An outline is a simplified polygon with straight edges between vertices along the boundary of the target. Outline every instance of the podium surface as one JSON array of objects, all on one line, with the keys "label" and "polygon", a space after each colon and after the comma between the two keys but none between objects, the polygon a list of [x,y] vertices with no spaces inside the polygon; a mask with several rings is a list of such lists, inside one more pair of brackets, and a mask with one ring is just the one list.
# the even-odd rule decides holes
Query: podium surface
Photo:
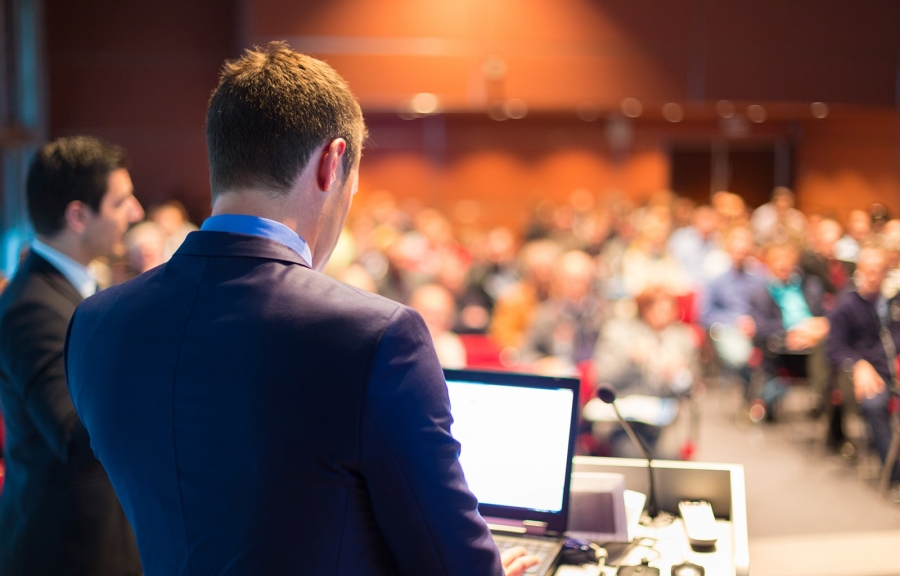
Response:
[{"label": "podium surface", "polygon": [[[654,460],[653,466],[657,498],[660,509],[675,516],[675,520],[667,526],[641,526],[636,537],[655,539],[654,553],[647,553],[647,549],[639,548],[625,557],[625,564],[638,563],[642,554],[650,560],[650,565],[659,568],[661,574],[670,574],[671,566],[687,561],[703,566],[707,575],[730,574],[741,576],[749,575],[749,558],[744,473],[742,465]],[[709,500],[719,528],[719,539],[713,551],[696,551],[691,549],[678,512],[678,502],[685,499],[694,500]],[[627,489],[649,494],[648,464],[642,459],[575,457],[573,472],[617,473],[624,475]],[[572,576],[590,573],[573,566],[560,566],[557,576]],[[614,574],[608,567],[602,574]]]}]

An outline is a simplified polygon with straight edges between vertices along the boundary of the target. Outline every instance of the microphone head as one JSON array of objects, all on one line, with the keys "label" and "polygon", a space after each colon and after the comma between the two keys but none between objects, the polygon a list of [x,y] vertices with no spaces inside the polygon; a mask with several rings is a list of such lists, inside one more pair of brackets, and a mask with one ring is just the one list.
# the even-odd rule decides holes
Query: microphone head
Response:
[{"label": "microphone head", "polygon": [[613,388],[609,386],[605,385],[601,385],[596,392],[597,397],[603,402],[608,404],[612,404],[616,399],[616,394]]}]

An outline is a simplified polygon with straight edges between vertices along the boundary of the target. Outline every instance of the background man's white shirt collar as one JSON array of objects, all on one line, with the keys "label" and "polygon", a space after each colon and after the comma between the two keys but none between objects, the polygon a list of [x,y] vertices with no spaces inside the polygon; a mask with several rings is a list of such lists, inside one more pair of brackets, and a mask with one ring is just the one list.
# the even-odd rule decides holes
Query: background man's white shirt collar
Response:
[{"label": "background man's white shirt collar", "polygon": [[87,268],[68,256],[35,238],[31,243],[31,249],[37,254],[46,260],[68,280],[85,299],[97,292],[97,281]]}]

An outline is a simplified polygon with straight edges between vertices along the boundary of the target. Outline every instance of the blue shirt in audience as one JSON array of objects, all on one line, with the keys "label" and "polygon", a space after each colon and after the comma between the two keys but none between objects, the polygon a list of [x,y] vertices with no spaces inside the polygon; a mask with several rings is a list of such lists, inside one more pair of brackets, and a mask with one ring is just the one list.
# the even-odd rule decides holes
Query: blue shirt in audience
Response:
[{"label": "blue shirt in audience", "polygon": [[769,292],[773,299],[781,310],[784,328],[788,331],[804,320],[812,317],[811,313],[803,292],[801,280],[798,275],[792,275],[785,284],[775,279],[771,280],[768,285]]},{"label": "blue shirt in audience", "polygon": [[698,231],[692,226],[677,229],[673,232],[668,242],[668,252],[681,265],[685,272],[697,286],[702,286],[708,283],[709,276],[706,270],[706,259],[716,248],[716,242],[711,238],[704,240]]},{"label": "blue shirt in audience", "polygon": [[741,268],[734,268],[712,280],[709,284],[702,300],[701,311],[701,319],[704,325],[709,327],[718,322],[727,325],[732,325],[737,317],[750,314],[750,305],[751,295],[766,283],[763,279]]}]

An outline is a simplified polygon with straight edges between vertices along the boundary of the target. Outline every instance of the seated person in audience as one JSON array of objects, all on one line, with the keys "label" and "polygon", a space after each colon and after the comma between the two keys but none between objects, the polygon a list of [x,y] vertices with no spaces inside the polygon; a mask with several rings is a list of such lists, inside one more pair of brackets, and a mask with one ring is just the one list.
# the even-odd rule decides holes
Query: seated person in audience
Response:
[{"label": "seated person in audience", "polygon": [[694,289],[701,293],[711,279],[721,273],[719,242],[717,236],[720,221],[718,213],[711,207],[706,204],[695,209],[691,216],[691,224],[674,231],[668,241],[668,252],[679,263],[694,285]]},{"label": "seated person in audience", "polygon": [[726,251],[731,261],[731,269],[710,282],[701,302],[701,322],[710,332],[713,347],[726,368],[736,373],[743,383],[746,397],[749,391],[751,373],[748,364],[753,346],[752,341],[756,333],[756,324],[751,314],[751,297],[756,291],[764,288],[766,281],[749,269],[749,258],[753,245],[753,233],[747,225],[737,225],[726,231],[724,239]]},{"label": "seated person in audience", "polygon": [[489,296],[491,308],[496,301],[508,293],[519,282],[520,278],[516,265],[517,245],[515,235],[509,227],[501,226],[490,230],[486,236],[483,248],[483,261],[473,268],[473,281],[478,285],[482,292]]},{"label": "seated person in audience", "polygon": [[835,257],[840,260],[846,262],[855,263],[857,258],[860,247],[860,243],[867,239],[871,235],[872,227],[872,222],[869,213],[864,210],[857,209],[850,212],[847,219],[846,234],[837,241],[835,247]]},{"label": "seated person in audience", "polygon": [[804,251],[801,257],[801,268],[805,274],[816,276],[821,280],[825,294],[824,303],[826,310],[832,309],[838,295],[850,286],[850,281],[853,275],[854,264],[840,260],[835,257],[835,245],[841,237],[842,231],[840,224],[836,220],[826,218],[816,224],[813,233],[811,250]]},{"label": "seated person in audience", "polygon": [[521,349],[524,343],[525,333],[532,322],[533,315],[539,304],[545,301],[549,296],[557,262],[561,254],[561,250],[555,242],[543,239],[529,242],[523,246],[519,256],[521,280],[505,292],[495,303],[493,314],[489,328],[489,333],[500,346]]},{"label": "seated person in audience", "polygon": [[458,334],[483,334],[487,332],[492,308],[490,299],[479,284],[471,280],[472,256],[462,248],[453,250],[445,250],[440,256],[440,267],[437,275],[436,282],[445,288],[452,296],[455,302],[454,306],[459,312],[455,317],[455,322],[451,325],[454,332]]},{"label": "seated person in audience", "polygon": [[127,259],[130,268],[134,275],[139,275],[162,264],[167,260],[166,253],[167,236],[160,226],[150,221],[146,221],[137,224],[128,231],[124,238]]},{"label": "seated person in audience", "polygon": [[427,248],[425,239],[418,232],[408,232],[394,236],[386,248],[386,268],[384,273],[378,281],[378,294],[401,303],[407,303],[415,286],[420,285],[431,279],[431,272],[424,272],[422,263],[426,260]]},{"label": "seated person in audience", "polygon": [[558,263],[551,297],[539,305],[527,333],[522,355],[525,362],[538,361],[539,371],[550,373],[572,373],[578,364],[591,358],[605,314],[605,302],[598,296],[595,284],[596,278],[596,264],[589,255],[581,251],[570,251],[563,254]]},{"label": "seated person in audience", "polygon": [[685,294],[691,290],[691,283],[679,262],[668,254],[666,247],[671,228],[671,217],[667,208],[659,206],[645,208],[639,223],[637,236],[621,257],[621,275],[626,295],[633,297],[650,286],[663,285],[671,292],[677,295]]},{"label": "seated person in audience", "polygon": [[189,233],[198,230],[197,226],[190,222],[187,210],[180,201],[173,199],[151,209],[148,215],[148,220],[160,226],[166,235],[166,245],[164,257],[164,261],[168,261],[183,242]]},{"label": "seated person in audience", "polygon": [[751,417],[757,419],[763,415],[752,412],[761,408],[768,419],[774,418],[772,408],[786,390],[786,383],[781,375],[786,369],[805,373],[812,387],[824,397],[828,376],[827,364],[824,357],[823,342],[830,328],[822,302],[824,292],[821,281],[817,277],[803,274],[797,266],[799,259],[799,248],[791,242],[769,244],[764,251],[764,260],[768,270],[767,283],[755,291],[750,300],[751,315],[756,325],[755,343],[764,353],[763,368],[767,374],[761,397],[762,403],[751,408]]},{"label": "seated person in audience", "polygon": [[671,204],[672,225],[675,232],[683,228],[689,228],[693,225],[697,207],[693,199],[682,197],[675,197]]},{"label": "seated person in audience", "polygon": [[[613,318],[606,323],[594,352],[595,373],[598,384],[608,384],[614,388],[620,398],[633,394],[662,397],[670,397],[688,394],[699,372],[699,354],[697,345],[689,327],[678,320],[676,301],[672,294],[662,287],[650,287],[635,298],[638,313],[636,318]],[[635,430],[652,452],[660,432],[657,426],[635,422]],[[627,441],[623,435],[621,439],[615,433],[612,440],[614,453],[619,453],[619,440]]]},{"label": "seated person in audience", "polygon": [[413,309],[420,313],[431,335],[442,368],[464,368],[467,363],[466,351],[458,335],[451,331],[456,314],[455,303],[452,295],[445,287],[435,284],[426,284],[416,289],[412,294],[410,305]]},{"label": "seated person in audience", "polygon": [[758,207],[751,216],[751,225],[757,244],[764,245],[775,242],[797,241],[804,236],[807,225],[806,217],[798,210],[794,206],[795,201],[793,192],[788,188],[781,185],[773,189],[771,201]]},{"label": "seated person in audience", "polygon": [[886,222],[882,228],[881,234],[887,238],[896,237],[900,236],[900,219],[891,219]]},{"label": "seated person in audience", "polygon": [[710,203],[719,216],[723,228],[729,228],[737,224],[746,225],[748,221],[748,214],[746,205],[742,197],[737,194],[726,191],[719,191],[714,194]]},{"label": "seated person in audience", "polygon": [[[842,295],[835,309],[830,315],[831,329],[827,341],[827,355],[837,369],[849,373],[860,410],[870,429],[872,441],[883,463],[887,456],[892,436],[888,407],[891,390],[896,389],[895,376],[897,351],[900,346],[900,302],[896,297],[889,301],[879,292],[886,273],[886,260],[884,250],[876,244],[863,245],[858,255],[856,277],[856,290]],[[891,480],[900,481],[900,465],[895,461]]]}]

